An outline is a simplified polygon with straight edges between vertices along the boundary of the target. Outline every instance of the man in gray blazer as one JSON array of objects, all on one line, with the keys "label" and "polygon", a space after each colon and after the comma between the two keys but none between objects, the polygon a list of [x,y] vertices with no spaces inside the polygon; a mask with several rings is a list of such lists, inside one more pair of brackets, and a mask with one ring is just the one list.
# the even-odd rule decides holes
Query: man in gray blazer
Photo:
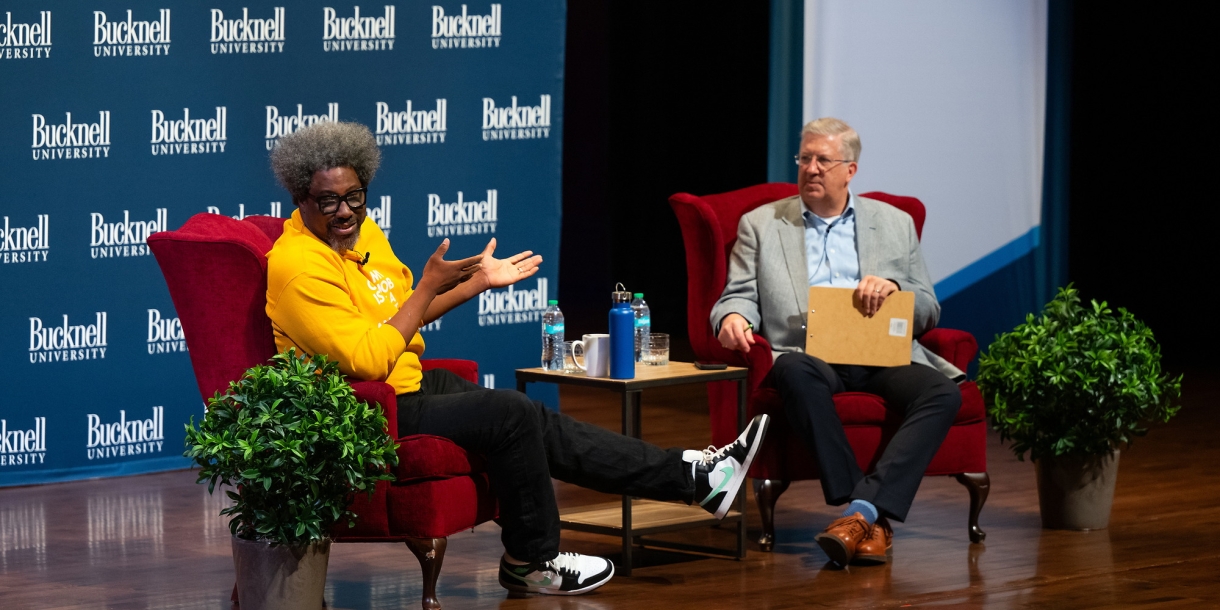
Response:
[{"label": "man in gray blazer", "polygon": [[[851,502],[843,516],[814,538],[831,559],[840,565],[885,563],[892,552],[892,533],[887,517],[903,522],[927,466],[944,439],[962,402],[954,380],[964,378],[964,373],[913,341],[910,365],[894,367],[831,365],[803,352],[809,286],[852,287],[871,317],[890,294],[900,290],[915,292],[914,335],[920,335],[935,326],[940,312],[911,216],[885,203],[856,196],[848,188],[856,172],[861,146],[857,132],[839,119],[821,118],[804,126],[798,162],[799,195],[762,206],[741,217],[725,288],[709,318],[723,346],[748,352],[758,331],[773,345],[775,361],[769,380],[780,394],[792,429],[817,457],[825,500],[833,506]],[[905,415],[903,421],[870,475],[861,472],[836,413],[831,395],[846,391],[863,391],[881,396],[890,408]]]}]

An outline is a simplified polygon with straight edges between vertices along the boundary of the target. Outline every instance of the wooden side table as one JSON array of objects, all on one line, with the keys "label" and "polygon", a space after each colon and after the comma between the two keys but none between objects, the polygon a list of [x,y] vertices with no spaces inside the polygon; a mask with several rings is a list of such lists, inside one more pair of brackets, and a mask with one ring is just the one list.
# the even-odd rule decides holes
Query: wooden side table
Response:
[{"label": "wooden side table", "polygon": [[[744,485],[738,492],[735,508],[719,521],[701,507],[639,499],[623,496],[621,503],[601,504],[561,512],[561,528],[622,537],[623,557],[619,572],[630,577],[632,566],[632,547],[637,544],[670,549],[744,558],[746,551],[745,494]],[[525,393],[527,382],[538,382],[603,388],[620,394],[622,411],[622,434],[641,439],[641,397],[644,389],[718,381],[735,381],[738,389],[738,431],[744,430],[746,420],[747,368],[729,367],[723,370],[699,370],[692,363],[672,362],[664,366],[636,366],[636,378],[627,380],[588,377],[584,375],[533,368],[516,370],[517,390]],[[734,550],[660,540],[644,540],[642,536],[713,525],[719,523],[737,523],[737,544]]]}]

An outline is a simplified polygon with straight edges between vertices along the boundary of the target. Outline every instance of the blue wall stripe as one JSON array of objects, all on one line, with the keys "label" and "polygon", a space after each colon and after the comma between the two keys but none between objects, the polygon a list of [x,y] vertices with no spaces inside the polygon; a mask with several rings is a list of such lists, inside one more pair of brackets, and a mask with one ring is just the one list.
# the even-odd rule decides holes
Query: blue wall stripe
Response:
[{"label": "blue wall stripe", "polygon": [[939,301],[944,301],[966,288],[1008,265],[1038,247],[1040,243],[1040,226],[1035,226],[1027,232],[936,284],[935,291]]},{"label": "blue wall stripe", "polygon": [[173,430],[173,440],[165,443],[164,451],[168,456],[148,459],[127,461],[118,461],[102,464],[42,470],[28,470],[7,472],[0,487],[17,486],[64,482],[76,480],[145,474],[190,468],[194,463],[179,453],[179,445],[176,439],[184,435],[179,427]]},{"label": "blue wall stripe", "polygon": [[797,168],[792,160],[799,147],[802,121],[803,63],[803,31],[804,21],[802,0],[771,0],[770,79],[769,88],[768,137],[768,182],[797,182]]}]

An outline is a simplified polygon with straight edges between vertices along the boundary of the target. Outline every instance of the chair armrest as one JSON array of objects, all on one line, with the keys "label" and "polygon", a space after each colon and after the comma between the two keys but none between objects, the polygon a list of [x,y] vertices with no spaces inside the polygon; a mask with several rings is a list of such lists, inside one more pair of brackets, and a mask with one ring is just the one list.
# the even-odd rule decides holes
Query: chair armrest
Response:
[{"label": "chair armrest", "polygon": [[758,334],[754,334],[755,343],[751,348],[749,353],[726,349],[720,345],[717,339],[705,342],[704,349],[696,351],[696,356],[700,361],[723,362],[732,366],[743,367],[750,369],[750,380],[749,389],[753,391],[769,371],[773,364],[772,349],[767,340]]},{"label": "chair armrest", "polygon": [[[387,420],[387,433],[394,437],[398,436],[397,407],[397,398],[392,386],[380,381],[367,381],[348,379],[358,400],[380,405]],[[478,370],[477,363],[473,361],[460,359],[427,359],[421,361],[422,370],[429,370],[437,368],[444,368],[473,383],[478,383]]]},{"label": "chair armrest", "polygon": [[755,343],[747,354],[742,354],[748,362],[749,374],[749,390],[752,392],[757,389],[772,368],[774,362],[771,344],[759,334],[754,334]]},{"label": "chair armrest", "polygon": [[387,420],[387,433],[392,437],[398,437],[397,406],[396,395],[392,386],[380,381],[363,381],[349,380],[357,399],[372,404],[380,405]]},{"label": "chair armrest", "polygon": [[472,383],[478,384],[479,382],[477,362],[469,360],[459,359],[425,359],[420,361],[422,370],[426,371],[438,368],[442,368],[452,372]]},{"label": "chair armrest", "polygon": [[978,352],[978,344],[973,335],[965,331],[943,328],[934,328],[919,338],[919,342],[925,347],[934,353],[947,360],[960,370],[965,371]]},{"label": "chair armrest", "polygon": [[399,445],[397,452],[399,462],[394,470],[398,483],[416,480],[460,477],[486,471],[483,458],[476,454],[469,453],[447,438],[431,435],[415,434],[396,439]]}]

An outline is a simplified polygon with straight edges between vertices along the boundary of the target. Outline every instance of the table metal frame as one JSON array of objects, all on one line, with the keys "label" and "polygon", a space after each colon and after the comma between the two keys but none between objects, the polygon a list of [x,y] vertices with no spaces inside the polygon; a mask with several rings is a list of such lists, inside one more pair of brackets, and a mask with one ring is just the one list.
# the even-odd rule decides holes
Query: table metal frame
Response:
[{"label": "table metal frame", "polygon": [[[639,545],[733,557],[741,560],[746,554],[746,497],[744,479],[735,502],[736,508],[719,521],[698,506],[687,507],[676,504],[634,499],[623,495],[621,502],[621,526],[606,523],[604,510],[612,505],[585,507],[561,513],[561,528],[622,537],[622,559],[619,572],[629,577],[632,569],[632,546]],[[635,379],[592,378],[581,374],[570,374],[538,368],[516,370],[517,390],[525,393],[527,383],[538,382],[601,388],[619,393],[621,398],[622,434],[641,439],[641,403],[643,390],[694,383],[706,383],[716,381],[735,381],[738,389],[738,431],[744,430],[746,421],[747,369],[734,367],[718,370],[699,370],[689,363],[673,362],[664,367],[638,366]],[[735,522],[737,527],[736,546],[734,550],[662,540],[644,539],[647,535]],[[633,507],[637,510],[643,505],[668,515],[664,523],[637,523],[633,521]],[[599,514],[603,519],[580,519],[580,515]]]}]

